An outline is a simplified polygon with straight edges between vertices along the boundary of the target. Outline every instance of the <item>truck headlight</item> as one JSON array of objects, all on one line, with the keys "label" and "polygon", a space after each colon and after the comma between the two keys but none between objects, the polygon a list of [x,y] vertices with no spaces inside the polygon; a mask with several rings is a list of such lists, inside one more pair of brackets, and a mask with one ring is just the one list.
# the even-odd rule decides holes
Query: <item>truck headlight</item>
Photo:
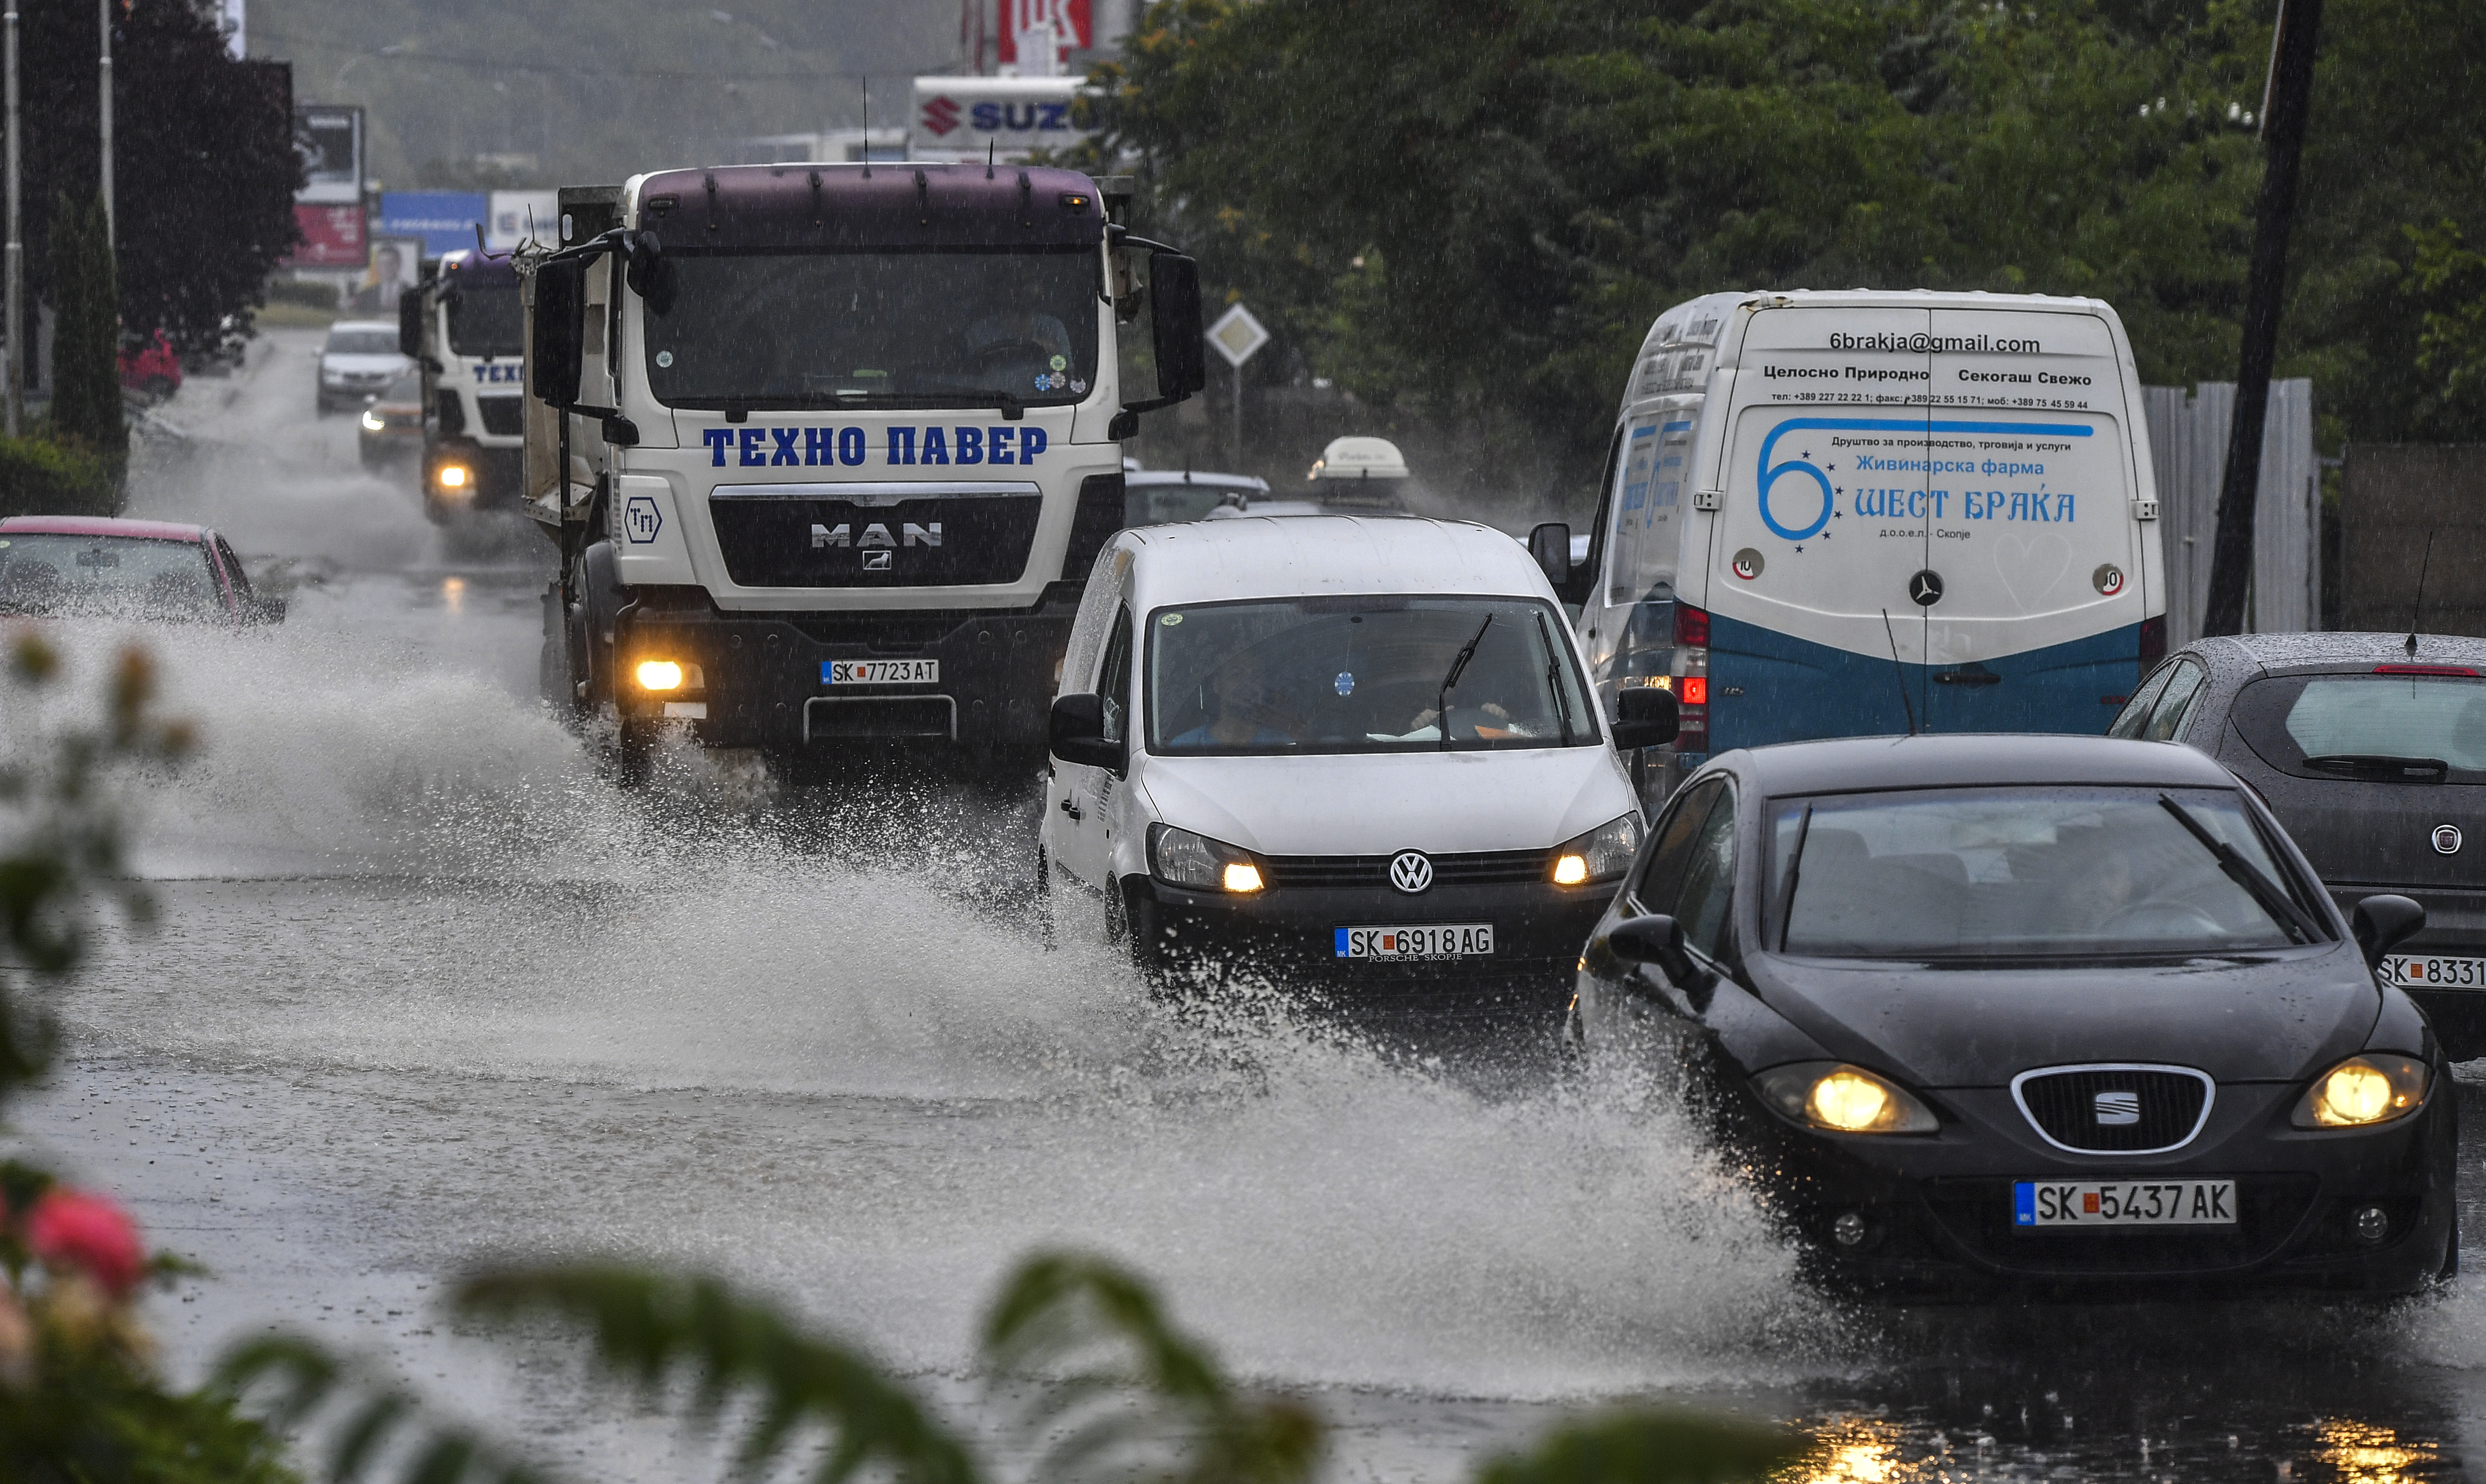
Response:
[{"label": "truck headlight", "polygon": [[633,671],[633,676],[641,689],[652,692],[668,692],[686,689],[696,691],[704,689],[704,672],[698,664],[688,664],[669,659],[649,659],[638,662]]},{"label": "truck headlight", "polygon": [[2315,1079],[2300,1100],[2291,1120],[2299,1128],[2337,1128],[2371,1127],[2398,1119],[2417,1110],[2425,1098],[2429,1078],[2427,1066],[2415,1058],[2367,1053],[2345,1059]]},{"label": "truck headlight", "polygon": [[1938,1131],[1938,1119],[1920,1100],[1886,1078],[1848,1063],[1813,1062],[1790,1064],[1760,1073],[1754,1083],[1765,1102],[1791,1120],[1828,1131],[1865,1134],[1923,1134]]},{"label": "truck headlight", "polygon": [[1258,893],[1266,883],[1257,863],[1247,851],[1190,832],[1163,824],[1151,825],[1148,840],[1149,866],[1156,877],[1169,884],[1202,891],[1219,890],[1239,894]]},{"label": "truck headlight", "polygon": [[1625,814],[1557,847],[1550,879],[1558,885],[1574,886],[1616,879],[1628,870],[1641,843],[1641,825],[1637,814]]}]

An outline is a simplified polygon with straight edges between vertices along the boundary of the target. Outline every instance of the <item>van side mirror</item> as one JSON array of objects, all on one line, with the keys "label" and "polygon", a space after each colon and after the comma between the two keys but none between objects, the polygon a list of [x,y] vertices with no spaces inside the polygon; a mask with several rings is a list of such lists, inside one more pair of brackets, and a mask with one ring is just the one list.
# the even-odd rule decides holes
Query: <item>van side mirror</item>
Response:
[{"label": "van side mirror", "polygon": [[1671,916],[1659,914],[1630,918],[1616,923],[1607,934],[1606,947],[1615,958],[1627,963],[1655,964],[1673,981],[1680,985],[1693,979],[1696,968],[1684,947],[1683,932],[1677,921]]},{"label": "van side mirror", "polygon": [[1540,523],[1532,529],[1527,541],[1530,554],[1559,594],[1569,584],[1571,576],[1570,551],[1571,536],[1566,522]]},{"label": "van side mirror", "polygon": [[527,351],[533,395],[552,407],[566,409],[578,404],[585,325],[586,259],[556,259],[539,264],[534,274],[534,300]]},{"label": "van side mirror", "polygon": [[1178,253],[1158,251],[1151,254],[1150,274],[1151,325],[1158,378],[1158,404],[1168,404],[1197,395],[1205,387],[1205,338],[1202,320],[1200,286],[1196,260]]},{"label": "van side mirror", "polygon": [[1059,696],[1053,702],[1048,725],[1048,753],[1058,760],[1120,772],[1127,763],[1124,745],[1104,738],[1103,699],[1094,693]]},{"label": "van side mirror", "polygon": [[2424,927],[2427,915],[2424,906],[2405,895],[2388,893],[2363,897],[2351,912],[2352,932],[2369,968],[2378,968],[2387,954]]},{"label": "van side mirror", "polygon": [[407,289],[401,294],[399,301],[399,347],[401,354],[418,359],[423,355],[422,338],[425,296],[421,288]]},{"label": "van side mirror", "polygon": [[1612,728],[1616,748],[1622,752],[1666,745],[1676,740],[1680,730],[1678,701],[1671,691],[1646,686],[1634,686],[1621,690],[1617,695],[1616,719]]}]

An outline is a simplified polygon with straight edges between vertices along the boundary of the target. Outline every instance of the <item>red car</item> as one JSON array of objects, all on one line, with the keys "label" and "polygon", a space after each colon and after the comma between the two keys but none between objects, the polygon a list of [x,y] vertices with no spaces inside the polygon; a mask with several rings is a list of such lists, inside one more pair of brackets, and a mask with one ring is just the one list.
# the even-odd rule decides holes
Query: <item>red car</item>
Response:
[{"label": "red car", "polygon": [[182,379],[181,364],[165,332],[158,328],[150,339],[124,335],[119,361],[121,383],[125,389],[137,390],[159,401],[170,398],[180,386]]},{"label": "red car", "polygon": [[0,519],[0,616],[115,617],[247,623],[282,621],[284,601],[255,594],[239,561],[224,537],[209,529],[188,524],[98,517],[21,516]]}]

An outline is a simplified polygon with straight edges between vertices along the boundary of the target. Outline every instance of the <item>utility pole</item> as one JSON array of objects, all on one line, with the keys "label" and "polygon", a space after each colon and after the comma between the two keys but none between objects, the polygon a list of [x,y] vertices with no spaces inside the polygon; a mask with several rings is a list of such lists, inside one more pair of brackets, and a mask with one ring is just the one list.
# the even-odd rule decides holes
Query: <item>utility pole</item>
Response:
[{"label": "utility pole", "polygon": [[2259,127],[2269,150],[2249,275],[2236,400],[2221,495],[2212,567],[2201,633],[2231,636],[2244,631],[2247,589],[2252,563],[2256,499],[2270,382],[2282,309],[2286,256],[2310,100],[2323,0],[2281,0]]},{"label": "utility pole", "polygon": [[114,184],[114,111],[112,20],[113,0],[97,0],[100,41],[99,84],[100,113],[100,194],[106,228],[106,247],[109,252],[117,242]]},{"label": "utility pole", "polygon": [[23,272],[20,159],[19,14],[16,0],[7,0],[5,52],[6,179],[5,310],[6,355],[6,435],[14,440],[23,432],[24,350]]}]

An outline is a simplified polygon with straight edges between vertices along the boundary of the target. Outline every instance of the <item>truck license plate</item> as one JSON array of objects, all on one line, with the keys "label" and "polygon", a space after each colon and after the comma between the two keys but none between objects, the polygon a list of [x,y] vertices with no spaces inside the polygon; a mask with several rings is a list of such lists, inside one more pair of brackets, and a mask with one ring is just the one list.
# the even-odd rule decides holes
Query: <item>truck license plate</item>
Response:
[{"label": "truck license plate", "polygon": [[872,659],[869,660],[828,660],[821,663],[821,681],[827,685],[936,683],[940,680],[938,659]]},{"label": "truck license plate", "polygon": [[1352,959],[1441,959],[1491,955],[1495,952],[1493,924],[1486,923],[1342,927],[1334,930],[1334,956]]},{"label": "truck license plate", "polygon": [[2394,954],[2386,956],[2385,965],[2390,983],[2404,987],[2473,989],[2486,989],[2486,958]]},{"label": "truck license plate", "polygon": [[2233,1225],[2237,1223],[2234,1180],[2095,1181],[2029,1180],[2014,1183],[2014,1225],[2022,1227],[2109,1227],[2192,1225]]}]

